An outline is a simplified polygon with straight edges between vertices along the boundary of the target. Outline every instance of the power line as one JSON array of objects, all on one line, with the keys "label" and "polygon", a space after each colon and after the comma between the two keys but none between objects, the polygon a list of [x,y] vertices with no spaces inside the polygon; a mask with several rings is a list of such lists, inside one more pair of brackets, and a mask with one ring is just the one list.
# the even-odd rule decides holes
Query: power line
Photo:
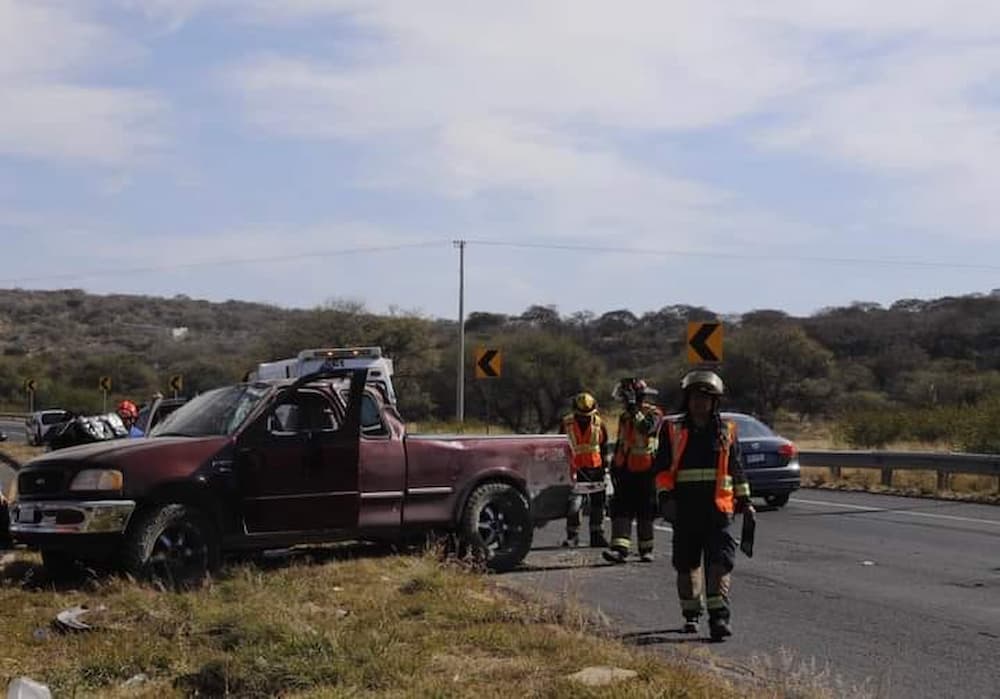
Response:
[{"label": "power line", "polygon": [[592,245],[549,243],[523,243],[503,241],[469,239],[467,244],[521,249],[561,250],[576,252],[593,252],[624,255],[635,254],[663,256],[689,257],[767,262],[773,261],[831,264],[857,264],[905,267],[964,269],[982,271],[1000,271],[1000,265],[978,264],[898,258],[862,258],[782,255],[778,254],[761,254],[729,253],[722,251],[708,251],[620,247]]},{"label": "power line", "polygon": [[441,246],[452,243],[448,239],[413,243],[363,247],[326,251],[316,251],[286,255],[270,255],[266,257],[242,258],[226,258],[183,263],[176,263],[119,269],[112,269],[5,279],[0,280],[0,285],[4,286],[35,282],[115,276],[219,266],[295,261],[305,259],[324,258],[369,253],[374,253]]}]

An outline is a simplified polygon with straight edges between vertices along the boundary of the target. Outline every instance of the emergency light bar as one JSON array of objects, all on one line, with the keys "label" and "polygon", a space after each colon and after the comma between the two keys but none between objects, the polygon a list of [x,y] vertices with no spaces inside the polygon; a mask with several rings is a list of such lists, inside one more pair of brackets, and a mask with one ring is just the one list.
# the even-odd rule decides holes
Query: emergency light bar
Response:
[{"label": "emergency light bar", "polygon": [[323,349],[306,350],[297,355],[301,359],[323,359],[380,358],[382,355],[380,347],[374,346],[370,347],[336,348]]}]

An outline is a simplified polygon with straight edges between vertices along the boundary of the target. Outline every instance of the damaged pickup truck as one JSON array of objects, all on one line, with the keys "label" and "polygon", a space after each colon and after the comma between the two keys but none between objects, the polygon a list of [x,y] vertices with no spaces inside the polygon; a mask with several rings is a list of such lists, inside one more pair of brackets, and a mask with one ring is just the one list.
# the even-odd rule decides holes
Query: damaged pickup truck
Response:
[{"label": "damaged pickup truck", "polygon": [[19,470],[10,504],[10,529],[14,542],[42,552],[44,564],[56,576],[81,562],[119,567],[134,575],[180,582],[197,580],[218,567],[226,554],[350,540],[413,541],[432,532],[447,532],[483,557],[493,570],[516,567],[530,549],[534,527],[565,516],[572,482],[569,470],[569,447],[565,436],[426,436],[407,434],[404,422],[379,387],[366,382],[366,370],[336,370],[304,377],[239,384],[203,393],[169,415],[146,439],[119,440],[65,449],[36,458]]}]

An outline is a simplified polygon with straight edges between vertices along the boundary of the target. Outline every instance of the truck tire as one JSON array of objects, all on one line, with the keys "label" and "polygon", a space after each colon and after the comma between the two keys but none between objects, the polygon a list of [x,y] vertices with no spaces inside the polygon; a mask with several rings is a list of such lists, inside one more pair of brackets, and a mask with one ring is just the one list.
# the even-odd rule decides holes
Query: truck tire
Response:
[{"label": "truck tire", "polygon": [[220,567],[221,555],[218,535],[212,523],[199,511],[187,505],[171,504],[154,507],[140,512],[129,528],[122,552],[122,566],[125,571],[138,579],[152,581],[171,589],[183,589],[198,585],[210,574]]},{"label": "truck tire", "polygon": [[495,571],[504,571],[512,569],[524,559],[531,547],[533,531],[527,499],[517,488],[508,484],[495,482],[482,485],[474,490],[467,501],[460,524],[460,536],[474,555],[483,559],[488,567]]}]

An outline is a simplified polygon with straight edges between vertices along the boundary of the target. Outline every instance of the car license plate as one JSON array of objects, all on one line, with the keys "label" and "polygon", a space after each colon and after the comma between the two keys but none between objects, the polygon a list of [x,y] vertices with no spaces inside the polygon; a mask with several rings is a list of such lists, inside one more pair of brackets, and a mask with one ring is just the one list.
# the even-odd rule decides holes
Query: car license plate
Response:
[{"label": "car license plate", "polygon": [[754,464],[761,463],[765,462],[767,458],[766,454],[749,454],[744,456],[745,464]]}]

